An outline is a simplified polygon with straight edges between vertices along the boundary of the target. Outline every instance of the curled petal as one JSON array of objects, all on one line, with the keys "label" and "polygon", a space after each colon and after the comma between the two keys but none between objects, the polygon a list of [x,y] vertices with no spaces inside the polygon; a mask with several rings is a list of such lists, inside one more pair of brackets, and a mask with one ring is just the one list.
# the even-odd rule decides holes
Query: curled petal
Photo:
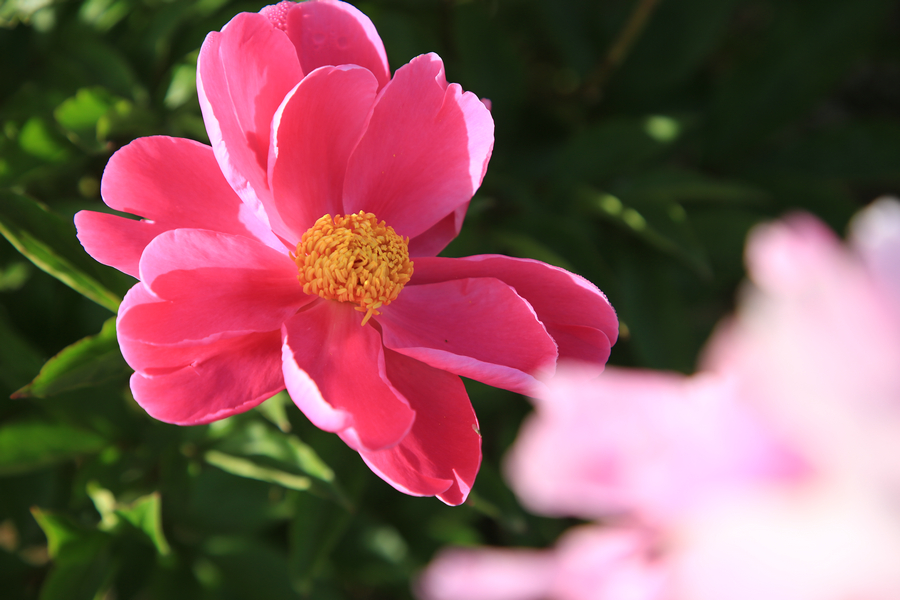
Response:
[{"label": "curled petal", "polygon": [[342,438],[356,450],[378,450],[396,445],[406,436],[416,416],[403,394],[390,382],[385,372],[385,361],[380,337],[373,327],[360,325],[363,316],[352,305],[321,300],[284,322],[284,375],[288,391],[297,405],[312,422],[323,429],[340,433]]},{"label": "curled petal", "polygon": [[289,239],[294,243],[324,214],[342,214],[342,193],[347,162],[363,131],[375,99],[377,82],[370,72],[357,66],[321,67],[307,75],[287,96],[275,115],[269,161],[270,181],[278,211],[293,236]]},{"label": "curled petal", "polygon": [[594,365],[595,374],[601,371],[609,355],[611,345],[617,340],[618,324],[615,312],[602,292],[582,277],[538,261],[495,255],[481,255],[462,258],[417,257],[411,286],[474,277],[494,277],[509,285],[530,304],[558,347],[559,360],[575,360]]},{"label": "curled petal", "polygon": [[435,53],[417,57],[397,71],[378,99],[366,131],[350,159],[344,189],[344,209],[347,214],[364,210],[375,214],[393,227],[399,234],[414,239],[467,204],[482,181],[493,146],[493,123],[490,113],[474,94],[464,93],[457,84],[447,85],[441,59]]},{"label": "curled petal", "polygon": [[300,64],[306,74],[322,66],[357,65],[368,70],[377,78],[379,90],[390,80],[390,72],[383,44],[374,26],[368,17],[350,4],[331,0],[317,0],[298,3],[284,2],[263,10],[264,14],[286,33],[295,47]]},{"label": "curled petal", "polygon": [[138,365],[169,365],[165,368],[138,368],[131,378],[131,388],[137,403],[156,419],[180,425],[193,425],[207,423],[249,410],[284,388],[279,349],[281,332],[273,331],[246,335],[190,347],[158,346],[123,340],[123,354],[127,352],[133,361],[139,356]]},{"label": "curled petal", "polygon": [[197,89],[204,120],[217,160],[228,182],[234,190],[276,233],[284,234],[283,225],[272,203],[267,177],[268,148],[272,118],[285,96],[302,78],[303,74],[293,46],[287,36],[262,15],[253,13],[240,13],[220,31],[210,33],[202,45],[198,60]]},{"label": "curled petal", "polygon": [[303,293],[296,279],[296,268],[288,257],[250,238],[194,229],[179,229],[165,232],[154,239],[146,248],[141,259],[140,272],[142,284],[149,293],[126,304],[120,311],[117,327],[118,336],[156,344],[208,341],[241,333],[279,330],[284,320],[315,298]]},{"label": "curled petal", "polygon": [[537,383],[534,376],[552,376],[557,355],[556,346],[530,306],[507,284],[492,278],[454,280],[432,284],[408,286],[400,295],[377,319],[382,327],[384,346],[437,368],[520,393],[528,393]]},{"label": "curled petal", "polygon": [[409,432],[396,447],[379,451],[360,451],[361,456],[373,471],[398,490],[411,495],[426,496],[435,495],[450,506],[464,502],[473,484],[481,462],[481,438],[476,417],[461,380],[456,376],[386,349],[385,356],[388,377],[397,390],[408,400],[410,408],[416,412],[416,418]]}]

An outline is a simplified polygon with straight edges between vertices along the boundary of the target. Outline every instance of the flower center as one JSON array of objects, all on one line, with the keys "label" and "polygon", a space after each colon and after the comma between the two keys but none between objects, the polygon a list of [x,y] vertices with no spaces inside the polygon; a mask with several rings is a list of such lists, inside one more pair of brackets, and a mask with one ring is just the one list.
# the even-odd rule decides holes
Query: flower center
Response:
[{"label": "flower center", "polygon": [[305,293],[318,295],[326,299],[359,304],[356,310],[366,313],[361,325],[366,325],[371,316],[380,314],[377,309],[395,300],[413,273],[413,264],[409,259],[408,246],[409,238],[403,238],[373,214],[361,212],[343,216],[324,215],[303,235],[297,247],[297,255],[290,254],[298,267],[298,278]]}]

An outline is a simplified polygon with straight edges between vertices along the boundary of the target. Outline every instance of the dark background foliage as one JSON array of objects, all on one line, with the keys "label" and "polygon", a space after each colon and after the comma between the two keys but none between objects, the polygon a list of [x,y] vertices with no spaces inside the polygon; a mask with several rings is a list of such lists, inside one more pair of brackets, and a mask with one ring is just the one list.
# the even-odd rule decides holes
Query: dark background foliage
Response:
[{"label": "dark background foliage", "polygon": [[[90,261],[75,240],[70,217],[81,208],[103,209],[98,194],[103,167],[113,151],[137,136],[162,134],[206,140],[194,86],[197,51],[208,31],[218,29],[239,11],[257,11],[263,3],[219,0],[0,0],[0,230],[9,241],[0,240],[0,583],[3,598],[87,599],[408,598],[410,578],[446,543],[548,546],[567,524],[524,513],[501,479],[502,459],[530,405],[522,397],[467,382],[484,434],[484,464],[469,502],[453,509],[434,499],[405,497],[378,479],[335,436],[316,431],[282,394],[249,413],[210,426],[176,427],[151,420],[133,403],[109,318],[130,280]],[[422,52],[437,51],[445,60],[448,79],[492,101],[497,141],[487,178],[472,203],[463,232],[445,253],[463,255],[496,252],[541,259],[583,274],[607,293],[623,323],[611,363],[690,372],[713,325],[730,310],[741,278],[744,236],[754,224],[797,209],[813,212],[841,233],[853,212],[879,195],[900,192],[900,6],[888,0],[377,0],[356,3],[377,24],[394,69]],[[44,361],[89,335],[43,368]]]}]

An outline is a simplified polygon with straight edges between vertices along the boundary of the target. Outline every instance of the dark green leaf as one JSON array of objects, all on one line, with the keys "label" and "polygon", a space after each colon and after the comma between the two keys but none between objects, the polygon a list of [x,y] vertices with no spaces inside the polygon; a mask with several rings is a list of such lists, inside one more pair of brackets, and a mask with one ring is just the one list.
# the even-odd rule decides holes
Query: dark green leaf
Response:
[{"label": "dark green leaf", "polygon": [[93,600],[112,577],[112,558],[109,553],[110,537],[105,533],[78,525],[69,518],[36,508],[31,509],[34,517],[47,537],[49,552],[55,563],[54,567],[43,586],[40,595],[40,600]]},{"label": "dark green leaf", "polygon": [[115,318],[109,318],[99,334],[87,337],[67,347],[45,364],[36,378],[30,383],[17,391],[13,396],[17,398],[30,397],[44,397],[78,388],[98,385],[115,378],[123,376],[131,371],[121,355],[116,338]]},{"label": "dark green leaf", "polygon": [[38,421],[23,421],[9,423],[0,428],[0,476],[24,472],[48,466],[80,455],[98,452],[106,446],[106,440],[92,432],[60,423],[56,424]]}]

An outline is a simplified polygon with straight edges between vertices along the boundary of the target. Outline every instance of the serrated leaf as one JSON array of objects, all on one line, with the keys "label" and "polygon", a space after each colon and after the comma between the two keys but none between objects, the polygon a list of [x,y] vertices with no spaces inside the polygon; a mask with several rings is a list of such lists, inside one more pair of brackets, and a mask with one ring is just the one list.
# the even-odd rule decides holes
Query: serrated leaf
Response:
[{"label": "serrated leaf", "polygon": [[115,313],[121,300],[133,280],[109,268],[96,263],[77,242],[75,226],[35,200],[7,191],[0,191],[0,231],[16,249],[40,268],[78,292]]},{"label": "serrated leaf", "polygon": [[37,397],[41,398],[78,388],[94,386],[124,375],[131,371],[121,354],[116,337],[115,318],[110,318],[104,324],[99,334],[86,337],[65,348],[58,354],[45,363],[37,377],[30,383],[14,393],[12,398]]},{"label": "serrated leaf", "polygon": [[21,421],[7,424],[0,428],[0,476],[26,472],[52,465],[81,455],[95,453],[103,449],[108,444],[105,439],[92,432],[61,423],[49,423],[37,421]]}]

